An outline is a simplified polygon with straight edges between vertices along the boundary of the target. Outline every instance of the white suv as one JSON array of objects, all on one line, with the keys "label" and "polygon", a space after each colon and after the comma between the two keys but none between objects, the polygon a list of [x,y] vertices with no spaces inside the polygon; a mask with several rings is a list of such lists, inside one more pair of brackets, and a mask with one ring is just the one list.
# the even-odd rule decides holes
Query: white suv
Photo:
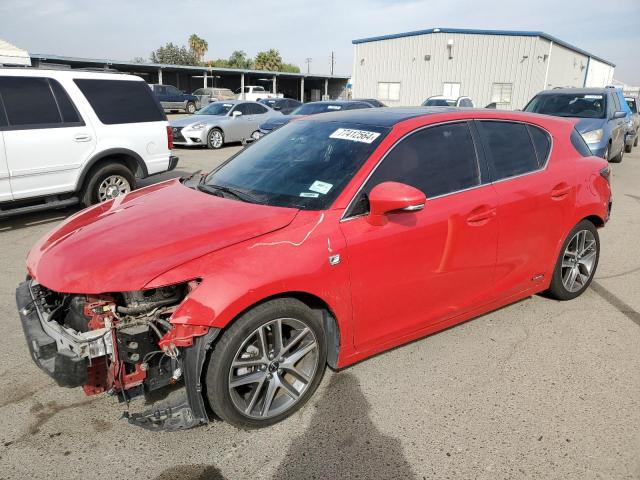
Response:
[{"label": "white suv", "polygon": [[75,70],[53,70],[0,68],[0,218],[14,214],[81,203],[86,206],[116,197],[135,188],[136,179],[174,169],[179,159],[171,155],[172,139],[165,114],[145,82],[139,77],[121,74],[97,73]]}]

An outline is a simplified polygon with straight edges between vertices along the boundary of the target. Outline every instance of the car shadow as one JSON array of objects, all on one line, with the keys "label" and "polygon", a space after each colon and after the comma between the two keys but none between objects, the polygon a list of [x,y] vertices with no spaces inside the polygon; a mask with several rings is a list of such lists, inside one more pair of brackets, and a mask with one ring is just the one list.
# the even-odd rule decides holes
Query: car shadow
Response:
[{"label": "car shadow", "polygon": [[400,441],[379,431],[369,416],[370,405],[361,391],[355,376],[347,372],[332,374],[323,397],[317,402],[310,426],[302,436],[293,439],[290,447],[272,478],[276,480],[293,479],[412,479],[416,477],[404,454]]}]

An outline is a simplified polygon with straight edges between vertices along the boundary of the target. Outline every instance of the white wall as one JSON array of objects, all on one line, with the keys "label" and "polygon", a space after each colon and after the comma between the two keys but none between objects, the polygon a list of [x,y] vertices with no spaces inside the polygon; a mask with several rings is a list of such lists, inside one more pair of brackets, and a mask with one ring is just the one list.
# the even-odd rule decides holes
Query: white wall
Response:
[{"label": "white wall", "polygon": [[614,67],[599,61],[592,58],[590,61],[585,84],[585,87],[602,87],[613,84]]}]

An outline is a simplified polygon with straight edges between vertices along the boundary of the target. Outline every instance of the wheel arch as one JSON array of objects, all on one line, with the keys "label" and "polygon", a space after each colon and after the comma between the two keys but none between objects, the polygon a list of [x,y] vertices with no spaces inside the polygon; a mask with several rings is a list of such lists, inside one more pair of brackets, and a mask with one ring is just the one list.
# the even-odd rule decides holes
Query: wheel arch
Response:
[{"label": "wheel arch", "polygon": [[245,313],[258,306],[273,300],[287,298],[295,299],[303,303],[316,313],[320,318],[326,335],[327,347],[327,364],[334,369],[338,368],[338,361],[342,339],[340,324],[336,315],[333,310],[325,300],[314,294],[303,291],[284,291],[268,296],[258,301],[246,306],[235,314],[221,329],[223,332],[231,326]]},{"label": "wheel arch", "polygon": [[[605,223],[604,219],[597,215],[589,215],[579,220],[581,221],[585,220],[589,221],[594,224],[596,228],[600,228],[604,227]],[[578,221],[576,224],[579,223]]]},{"label": "wheel arch", "polygon": [[89,159],[78,178],[75,190],[78,191],[82,189],[87,179],[88,174],[97,167],[105,163],[112,162],[119,162],[124,164],[133,172],[136,177],[144,178],[148,176],[148,172],[147,167],[143,159],[135,152],[131,150],[123,148],[112,148],[100,152]]}]

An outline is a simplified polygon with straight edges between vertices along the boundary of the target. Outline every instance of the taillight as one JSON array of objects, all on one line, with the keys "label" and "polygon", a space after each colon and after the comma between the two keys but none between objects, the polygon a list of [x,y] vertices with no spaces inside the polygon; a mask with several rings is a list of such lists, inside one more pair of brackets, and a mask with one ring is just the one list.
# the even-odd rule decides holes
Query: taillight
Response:
[{"label": "taillight", "polygon": [[172,150],[173,148],[173,141],[172,128],[169,126],[166,127],[167,137],[167,145],[169,150]]},{"label": "taillight", "polygon": [[599,173],[608,183],[610,183],[610,179],[611,169],[609,166],[605,166],[607,167],[602,168]]}]

